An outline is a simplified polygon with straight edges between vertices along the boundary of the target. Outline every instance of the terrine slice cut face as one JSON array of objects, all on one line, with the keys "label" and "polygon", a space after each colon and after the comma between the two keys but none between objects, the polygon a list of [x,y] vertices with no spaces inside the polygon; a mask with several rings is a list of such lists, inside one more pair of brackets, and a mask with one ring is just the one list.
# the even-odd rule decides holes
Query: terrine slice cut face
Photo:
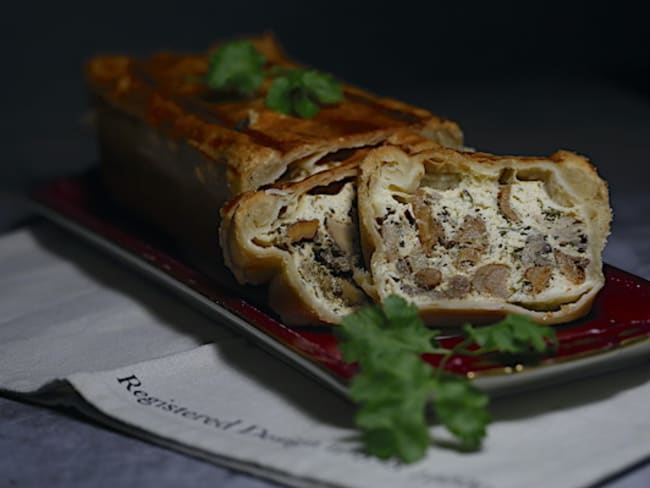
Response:
[{"label": "terrine slice cut face", "polygon": [[[585,313],[594,294],[603,284],[601,255],[608,230],[610,214],[606,187],[584,159],[570,153],[557,154],[554,159],[502,158],[438,149],[410,156],[396,148],[384,150],[379,157],[371,157],[361,166],[360,201],[364,245],[374,286],[380,299],[396,294],[406,297],[431,315],[434,322],[436,309],[443,315],[467,312],[471,315],[486,314],[524,313],[544,322],[558,322]],[[580,172],[586,181],[581,192],[574,191]]]}]

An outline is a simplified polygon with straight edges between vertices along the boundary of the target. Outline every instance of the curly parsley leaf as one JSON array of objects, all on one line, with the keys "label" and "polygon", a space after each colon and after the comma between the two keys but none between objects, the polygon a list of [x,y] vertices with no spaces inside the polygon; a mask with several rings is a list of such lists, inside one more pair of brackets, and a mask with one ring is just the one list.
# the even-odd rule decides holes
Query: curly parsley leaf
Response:
[{"label": "curly parsley leaf", "polygon": [[507,353],[524,353],[529,351],[531,347],[538,352],[544,352],[547,348],[547,341],[555,343],[557,339],[554,331],[551,327],[540,325],[521,315],[509,315],[503,320],[493,325],[475,328],[468,324],[464,326],[464,333],[485,350]]},{"label": "curly parsley leaf", "polygon": [[291,113],[292,107],[292,101],[290,96],[291,86],[289,79],[285,77],[279,77],[274,80],[270,86],[266,96],[266,104],[268,107],[285,114]]},{"label": "curly parsley leaf", "polygon": [[266,58],[258,52],[250,41],[245,40],[226,43],[219,47],[211,57],[207,74],[205,80],[209,87],[218,91],[235,93],[242,96],[251,96],[258,91],[264,79],[263,68],[266,62]]},{"label": "curly parsley leaf", "polygon": [[341,86],[331,75],[311,70],[309,70],[302,73],[302,82],[309,91],[312,96],[321,104],[334,104],[343,100],[343,94]]},{"label": "curly parsley leaf", "polygon": [[320,104],[333,104],[343,100],[343,93],[341,87],[332,76],[312,70],[288,69],[283,69],[270,85],[266,98],[266,105],[272,109],[288,115],[296,115],[300,117],[310,119],[316,116],[320,109]]},{"label": "curly parsley leaf", "polygon": [[341,85],[330,75],[313,70],[307,70],[277,66],[271,67],[265,70],[266,58],[258,52],[249,39],[225,43],[211,56],[207,73],[204,80],[211,89],[225,93],[232,93],[240,96],[249,97],[257,93],[266,78],[272,79],[265,98],[267,107],[287,115],[293,115],[308,119],[314,118],[320,110],[322,105],[338,103],[344,99]]},{"label": "curly parsley leaf", "polygon": [[487,408],[489,401],[488,396],[479,390],[464,377],[452,375],[445,375],[436,382],[433,390],[434,398],[433,406],[437,417],[451,433],[459,439],[462,449],[475,450],[479,448],[482,440],[486,434],[486,426],[491,421]]},{"label": "curly parsley leaf", "polygon": [[351,382],[350,395],[361,407],[356,416],[356,423],[363,433],[363,439],[369,453],[381,458],[396,456],[406,462],[412,462],[422,458],[430,443],[425,414],[425,407],[429,399],[434,381],[432,369],[420,359],[420,354],[433,351],[435,331],[427,329],[420,320],[417,307],[396,296],[390,296],[382,306],[366,307],[345,318],[340,333],[342,339],[341,348],[345,360],[359,362],[361,372]]},{"label": "curly parsley leaf", "polygon": [[385,301],[383,305],[366,307],[343,319],[340,334],[344,340],[341,344],[340,348],[346,361],[357,361],[363,366],[371,366],[377,361],[383,361],[383,356],[394,354],[399,351],[414,354],[420,354],[432,351],[436,344],[434,338],[438,331],[427,329],[419,318],[417,306],[406,302],[403,298],[396,296],[390,296]]},{"label": "curly parsley leaf", "polygon": [[[365,370],[365,374],[358,375],[352,382],[350,392],[352,398],[362,405],[355,418],[356,424],[362,429],[364,443],[370,453],[381,458],[396,456],[406,462],[413,462],[423,457],[430,443],[425,414],[425,407],[431,393],[432,369],[416,355],[400,352],[383,356],[385,361]],[[398,367],[392,368],[391,363]]]},{"label": "curly parsley leaf", "polygon": [[[452,349],[443,349],[434,339],[438,332],[426,328],[419,317],[417,307],[396,296],[389,296],[382,305],[366,307],[343,319],[339,333],[344,360],[359,362],[359,371],[350,384],[350,396],[359,406],[355,420],[362,433],[364,444],[369,453],[381,458],[396,457],[405,462],[415,462],[424,456],[431,441],[426,418],[426,407],[431,399],[437,419],[459,440],[461,448],[469,450],[479,449],[490,420],[487,395],[476,388],[466,377],[452,374],[442,369],[452,355],[477,352],[469,349],[473,342],[481,346],[480,350],[513,353],[528,352],[531,347],[540,352],[547,347],[547,340],[554,340],[553,330],[548,327],[537,325],[525,317],[511,316],[496,324],[475,329],[467,324],[464,329],[468,338]],[[433,368],[420,358],[423,353],[441,353],[440,369]]]}]

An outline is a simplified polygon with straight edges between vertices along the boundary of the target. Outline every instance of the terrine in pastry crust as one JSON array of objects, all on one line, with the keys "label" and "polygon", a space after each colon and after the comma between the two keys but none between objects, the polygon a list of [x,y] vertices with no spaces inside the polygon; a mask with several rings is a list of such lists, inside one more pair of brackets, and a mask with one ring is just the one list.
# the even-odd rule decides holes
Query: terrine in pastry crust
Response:
[{"label": "terrine in pastry crust", "polygon": [[[243,191],[249,191],[277,181],[295,180],[337,165],[349,155],[347,151],[380,144],[398,130],[409,129],[439,143],[453,147],[462,147],[462,134],[457,124],[396,100],[377,97],[355,87],[343,84],[344,102],[323,107],[315,118],[309,120],[282,114],[266,107],[264,100],[269,81],[265,83],[258,94],[248,99],[229,99],[211,90],[202,80],[208,69],[210,51],[200,54],[163,53],[144,58],[121,56],[97,56],[86,65],[86,79],[94,110],[103,172],[109,189],[117,200],[181,240],[188,240],[208,251],[216,242],[213,237],[219,220],[219,210],[226,201]],[[273,37],[268,35],[251,39],[256,49],[266,57],[268,66],[297,67],[295,63],[287,59]]]},{"label": "terrine in pastry crust", "polygon": [[499,157],[482,153],[464,153],[424,143],[415,152],[388,145],[371,151],[361,165],[358,193],[362,245],[377,301],[396,293],[417,304],[426,322],[438,325],[466,320],[485,321],[507,313],[524,314],[539,322],[552,324],[569,321],[587,313],[597,292],[604,284],[601,255],[609,230],[611,216],[606,185],[586,158],[562,150],[547,158]]},{"label": "terrine in pastry crust", "polygon": [[336,323],[369,300],[357,281],[363,274],[361,253],[359,246],[356,201],[357,162],[353,158],[342,165],[316,174],[298,182],[272,186],[255,192],[244,193],[227,204],[223,209],[220,237],[225,262],[240,283],[259,284],[270,282],[268,302],[286,324],[293,325]]}]

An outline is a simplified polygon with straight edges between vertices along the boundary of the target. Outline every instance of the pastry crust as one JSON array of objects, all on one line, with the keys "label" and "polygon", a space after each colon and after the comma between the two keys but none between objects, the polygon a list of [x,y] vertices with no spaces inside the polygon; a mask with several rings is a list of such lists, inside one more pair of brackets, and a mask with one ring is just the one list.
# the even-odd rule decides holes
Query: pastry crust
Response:
[{"label": "pastry crust", "polygon": [[[284,115],[266,108],[264,102],[265,85],[257,98],[236,101],[221,99],[199,81],[206,72],[210,55],[206,54],[184,54],[162,53],[146,58],[119,56],[100,56],[90,60],[86,67],[86,80],[95,114],[98,142],[104,179],[110,193],[118,203],[170,235],[193,258],[200,254],[198,265],[217,276],[223,273],[222,263],[203,265],[220,257],[217,235],[221,206],[242,191],[250,191],[279,180],[295,180],[337,165],[359,147],[378,145],[399,130],[412,129],[442,143],[457,146],[462,145],[462,133],[455,123],[435,116],[426,111],[391,99],[379,98],[349,85],[344,85],[345,102],[323,108],[315,119],[307,120]],[[250,39],[271,65],[298,66],[285,56],[273,36],[265,35]]]},{"label": "pastry crust", "polygon": [[262,190],[241,194],[223,207],[220,240],[225,262],[240,283],[255,284],[269,283],[269,304],[281,317],[286,324],[297,325],[336,323],[359,306],[368,303],[368,298],[354,279],[354,275],[362,272],[356,220],[356,194],[355,190],[359,153],[340,166],[316,174],[298,182],[271,186]]},{"label": "pastry crust", "polygon": [[[253,98],[245,100],[228,100],[221,98],[200,81],[208,69],[209,53],[197,55],[161,53],[144,59],[121,56],[98,56],[86,65],[86,80],[99,117],[120,115],[154,130],[162,138],[183,143],[205,156],[213,173],[222,175],[227,183],[227,193],[223,195],[223,201],[243,191],[249,191],[279,180],[293,166],[308,158],[320,158],[343,149],[378,145],[397,130],[409,128],[443,144],[462,147],[462,134],[457,124],[438,117],[425,110],[388,98],[380,98],[349,85],[343,85],[345,100],[338,104],[324,107],[314,119],[310,120],[285,115],[267,108],[263,101],[269,82],[264,84],[260,93]],[[287,59],[272,35],[265,35],[250,39],[271,65],[293,67],[299,66]],[[147,139],[137,142],[147,145]]]},{"label": "pastry crust", "polygon": [[463,321],[486,322],[511,312],[526,315],[539,322],[552,324],[570,321],[587,314],[595,296],[604,283],[601,256],[609,230],[611,216],[606,185],[586,158],[562,150],[547,158],[516,157],[454,151],[422,140],[418,143],[404,145],[386,145],[370,152],[361,165],[358,191],[361,238],[364,257],[379,301],[391,294],[401,295],[417,304],[426,323],[437,325],[458,324]]}]

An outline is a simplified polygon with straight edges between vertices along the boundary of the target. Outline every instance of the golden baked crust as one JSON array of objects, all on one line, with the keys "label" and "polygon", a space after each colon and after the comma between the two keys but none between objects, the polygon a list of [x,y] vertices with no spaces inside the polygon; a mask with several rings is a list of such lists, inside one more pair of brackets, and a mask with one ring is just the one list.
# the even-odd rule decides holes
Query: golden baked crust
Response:
[{"label": "golden baked crust", "polygon": [[426,321],[436,325],[457,324],[464,320],[487,321],[509,313],[524,314],[539,322],[552,324],[570,321],[587,313],[597,292],[604,284],[601,255],[609,230],[611,216],[606,185],[586,158],[562,150],[547,158],[516,157],[454,151],[416,138],[410,144],[385,146],[372,150],[361,164],[358,192],[362,248],[378,301],[392,294],[399,294],[416,303]]},{"label": "golden baked crust", "polygon": [[[258,96],[248,100],[229,101],[221,99],[203,83],[197,81],[206,74],[210,53],[192,55],[184,54],[161,53],[144,59],[121,56],[100,56],[91,60],[86,66],[86,80],[101,116],[113,110],[129,116],[175,141],[182,141],[201,152],[215,167],[211,172],[222,172],[226,177],[229,192],[224,199],[278,180],[293,163],[310,156],[321,157],[345,148],[354,148],[379,144],[397,130],[409,128],[443,144],[458,147],[462,146],[462,133],[456,123],[436,117],[427,111],[390,99],[376,97],[350,85],[344,85],[345,101],[336,105],[324,107],[314,119],[308,120],[284,115],[265,107],[264,98],[267,82]],[[272,35],[251,39],[272,65],[297,66],[286,58]]]}]

